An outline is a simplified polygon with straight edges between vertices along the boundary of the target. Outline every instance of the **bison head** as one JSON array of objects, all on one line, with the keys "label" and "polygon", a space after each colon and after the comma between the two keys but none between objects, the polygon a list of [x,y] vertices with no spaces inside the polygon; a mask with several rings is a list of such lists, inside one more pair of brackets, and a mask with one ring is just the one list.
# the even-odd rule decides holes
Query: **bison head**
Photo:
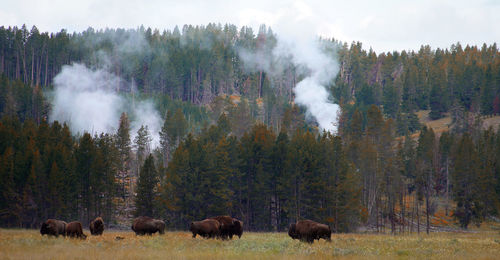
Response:
[{"label": "bison head", "polygon": [[40,232],[42,236],[49,233],[48,226],[48,224],[44,222],[41,227]]},{"label": "bison head", "polygon": [[164,234],[165,228],[165,222],[161,220],[154,220],[154,224],[157,229],[158,230],[160,234]]},{"label": "bison head", "polygon": [[289,236],[293,239],[298,239],[299,237],[297,232],[296,231],[296,225],[297,224],[293,223],[291,224],[290,224],[288,232]]}]

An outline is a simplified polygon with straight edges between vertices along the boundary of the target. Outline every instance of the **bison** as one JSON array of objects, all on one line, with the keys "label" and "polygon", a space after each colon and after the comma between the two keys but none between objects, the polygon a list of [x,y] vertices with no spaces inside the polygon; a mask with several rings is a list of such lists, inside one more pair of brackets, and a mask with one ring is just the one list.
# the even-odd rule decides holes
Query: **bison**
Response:
[{"label": "bison", "polygon": [[313,243],[316,238],[318,240],[322,238],[328,241],[331,241],[331,230],[328,225],[322,224],[309,220],[302,220],[290,225],[288,233],[292,239],[298,239],[302,241],[305,241],[309,243]]},{"label": "bison", "polygon": [[215,238],[220,236],[220,230],[221,226],[220,222],[214,219],[204,219],[206,220],[191,222],[190,226],[190,230],[193,234],[193,238],[195,238],[197,234],[205,238]]},{"label": "bison", "polygon": [[217,216],[217,217],[210,218],[216,220],[220,223],[221,226],[220,231],[220,237],[223,239],[228,239],[228,238],[232,239],[233,235],[238,235],[240,239],[243,232],[243,222],[237,219],[233,218],[229,216]]},{"label": "bison", "polygon": [[243,222],[235,218],[233,218],[233,224],[232,231],[230,235],[231,240],[233,235],[237,235],[239,239],[240,238],[241,238],[243,231]]},{"label": "bison", "polygon": [[49,219],[43,223],[41,227],[40,232],[42,236],[46,234],[49,236],[54,236],[58,237],[60,235],[66,236],[66,229],[67,223],[63,221],[54,219]]},{"label": "bison", "polygon": [[136,234],[137,235],[144,235],[146,234],[151,235],[157,232],[159,232],[159,234],[164,234],[165,228],[165,222],[161,220],[154,219],[150,217],[144,216],[140,216],[142,217],[139,217],[134,220],[131,228]]},{"label": "bison", "polygon": [[83,233],[82,225],[81,222],[75,221],[67,224],[66,229],[66,236],[73,237],[81,238],[82,239],[86,239],[87,236]]},{"label": "bison", "polygon": [[93,235],[102,235],[104,228],[104,222],[102,218],[101,217],[97,217],[97,218],[90,222],[89,227],[92,236]]}]

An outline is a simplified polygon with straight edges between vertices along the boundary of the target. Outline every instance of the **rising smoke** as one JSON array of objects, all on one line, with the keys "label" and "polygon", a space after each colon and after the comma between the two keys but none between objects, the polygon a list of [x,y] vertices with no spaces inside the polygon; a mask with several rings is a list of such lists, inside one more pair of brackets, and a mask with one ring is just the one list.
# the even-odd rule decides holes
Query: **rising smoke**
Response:
[{"label": "rising smoke", "polygon": [[[151,134],[153,147],[159,146],[159,134],[162,124],[162,120],[158,112],[150,101],[141,101],[131,104],[122,96],[117,93],[115,87],[119,84],[124,84],[123,80],[113,74],[108,72],[103,69],[90,69],[82,64],[75,63],[75,64],[63,66],[62,70],[54,79],[54,89],[52,93],[52,108],[50,116],[51,121],[67,122],[73,134],[80,134],[84,132],[88,132],[92,134],[107,133],[115,133],[119,124],[119,119],[122,112],[128,112],[132,120],[131,125],[131,136],[133,140],[139,128],[143,125],[147,125]],[[132,88],[132,84],[128,84]]]}]

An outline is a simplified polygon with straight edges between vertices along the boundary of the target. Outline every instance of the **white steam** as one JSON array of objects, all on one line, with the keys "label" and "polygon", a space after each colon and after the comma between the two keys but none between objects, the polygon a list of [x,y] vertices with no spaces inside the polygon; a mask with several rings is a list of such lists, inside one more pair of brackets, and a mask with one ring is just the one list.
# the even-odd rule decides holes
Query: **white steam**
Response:
[{"label": "white steam", "polygon": [[151,135],[152,141],[152,147],[154,148],[160,146],[160,138],[159,133],[161,129],[163,122],[158,111],[154,108],[154,104],[150,101],[144,101],[138,103],[133,110],[135,120],[131,121],[131,129],[132,133],[131,136],[131,140],[134,140],[136,135],[138,131],[142,125],[148,126],[148,130]]},{"label": "white steam", "polygon": [[138,130],[142,125],[147,125],[151,134],[153,147],[159,146],[159,133],[162,124],[162,120],[158,112],[154,107],[152,102],[146,101],[137,102],[135,106],[128,103],[126,99],[118,94],[115,90],[115,86],[119,84],[122,79],[102,69],[92,70],[81,64],[64,65],[61,71],[54,79],[54,86],[52,108],[50,116],[51,121],[67,122],[71,130],[74,134],[88,132],[92,134],[107,133],[111,134],[116,132],[118,127],[121,113],[126,112],[130,113],[131,125],[131,140],[134,140]]},{"label": "white steam", "polygon": [[81,64],[74,64],[69,66],[63,66],[61,71],[54,79],[54,96],[50,118],[53,121],[57,120],[63,122],[67,122],[74,133],[87,131],[93,133],[110,133],[115,131],[118,124],[117,117],[119,120],[123,102],[122,98],[112,91],[112,86],[117,86],[119,79],[115,76],[102,70],[92,71]]},{"label": "white steam", "polygon": [[306,72],[306,77],[298,83],[293,90],[295,94],[295,102],[306,107],[309,114],[315,118],[318,123],[320,128],[333,133],[337,131],[337,123],[340,107],[330,100],[330,95],[326,87],[336,76],[339,70],[338,64],[332,55],[325,53],[326,46],[322,46],[323,43],[315,36],[311,36],[307,37],[307,34],[293,35],[288,34],[284,37],[278,36],[278,45],[275,51],[275,55],[291,55],[294,64],[303,68]]},{"label": "white steam", "polygon": [[292,7],[277,11],[276,19],[273,25],[278,40],[270,55],[262,55],[266,50],[249,51],[244,49],[238,51],[240,57],[244,62],[246,67],[252,71],[256,68],[267,72],[272,77],[280,74],[289,61],[298,68],[298,73],[307,76],[294,87],[295,102],[306,107],[308,114],[318,122],[320,128],[333,133],[337,132],[337,123],[340,107],[332,102],[330,95],[326,88],[338,74],[339,68],[335,55],[331,50],[336,48],[333,43],[325,40],[320,40],[317,33],[321,26],[321,22],[314,17],[313,13],[300,2],[296,2]]}]

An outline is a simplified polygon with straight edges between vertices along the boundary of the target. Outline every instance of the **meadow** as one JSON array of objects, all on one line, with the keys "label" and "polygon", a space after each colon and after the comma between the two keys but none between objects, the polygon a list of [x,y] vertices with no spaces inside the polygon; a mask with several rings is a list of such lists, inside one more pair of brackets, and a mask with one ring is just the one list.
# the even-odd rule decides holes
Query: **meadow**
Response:
[{"label": "meadow", "polygon": [[[279,259],[325,259],[335,257],[343,259],[368,258],[406,258],[467,259],[500,259],[500,233],[496,231],[485,231],[466,233],[441,233],[401,235],[377,234],[333,234],[331,243],[322,240],[311,245],[293,240],[285,233],[244,233],[241,239],[234,239],[230,241],[210,240],[199,238],[193,239],[188,232],[167,232],[162,236],[158,235],[139,237],[132,232],[118,231],[107,231],[101,236],[90,236],[85,240],[72,239],[60,237],[56,238],[42,237],[37,230],[0,229],[0,259],[161,259],[237,259],[241,258],[258,259],[268,258]],[[120,236],[124,239],[115,239]],[[84,232],[89,234],[88,229]]]}]

